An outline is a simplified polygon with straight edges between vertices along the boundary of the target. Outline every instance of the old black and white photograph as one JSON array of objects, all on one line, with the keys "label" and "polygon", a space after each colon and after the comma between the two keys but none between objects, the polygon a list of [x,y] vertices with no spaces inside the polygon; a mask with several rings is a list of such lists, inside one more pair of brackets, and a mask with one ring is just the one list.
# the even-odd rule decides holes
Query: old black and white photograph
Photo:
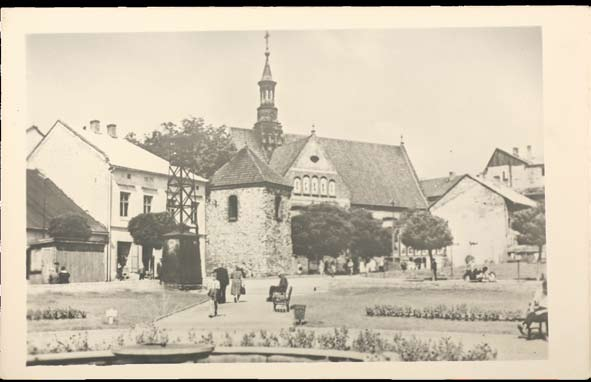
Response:
[{"label": "old black and white photograph", "polygon": [[231,363],[420,362],[453,361],[546,361],[550,355],[549,297],[559,294],[548,259],[566,255],[547,248],[546,179],[544,120],[543,31],[540,26],[482,26],[467,27],[339,28],[278,28],[85,33],[30,33],[25,38],[25,134],[26,228],[26,368],[45,366]]}]

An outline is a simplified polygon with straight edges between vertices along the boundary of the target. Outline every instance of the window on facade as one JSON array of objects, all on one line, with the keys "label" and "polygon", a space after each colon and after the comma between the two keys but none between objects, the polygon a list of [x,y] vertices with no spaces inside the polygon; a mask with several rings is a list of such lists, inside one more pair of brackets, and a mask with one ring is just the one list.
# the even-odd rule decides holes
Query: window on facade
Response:
[{"label": "window on facade", "polygon": [[319,161],[319,157],[315,155],[312,155],[310,158],[310,160],[314,163],[318,162]]},{"label": "window on facade", "polygon": [[310,192],[310,179],[308,176],[304,176],[303,179],[303,193],[305,194],[309,194]]},{"label": "window on facade", "polygon": [[508,179],[506,175],[506,173],[504,170],[502,173],[502,177],[503,181],[507,181]]},{"label": "window on facade", "polygon": [[130,193],[126,192],[120,192],[120,216],[123,217],[127,217],[128,215],[128,209],[129,205]]},{"label": "window on facade", "polygon": [[146,213],[150,213],[151,211],[153,196],[149,195],[144,195],[144,199],[143,212]]},{"label": "window on facade", "polygon": [[294,179],[293,188],[293,192],[296,194],[300,194],[301,192],[301,181],[299,177],[297,177]]},{"label": "window on facade", "polygon": [[334,180],[330,180],[328,184],[328,190],[329,196],[334,197],[336,197],[336,183]]},{"label": "window on facade", "polygon": [[231,221],[236,221],[238,217],[238,199],[236,195],[230,195],[228,201],[228,220]]},{"label": "window on facade", "polygon": [[280,195],[276,195],[275,198],[275,218],[277,221],[281,221],[282,219],[282,213],[281,209],[282,199]]},{"label": "window on facade", "polygon": [[320,180],[320,193],[322,196],[326,196],[327,195],[327,191],[328,183],[326,178],[324,177],[323,176]]},{"label": "window on facade", "polygon": [[190,217],[192,225],[193,224],[197,224],[197,215],[199,203],[197,202],[192,202],[191,205],[191,213]]},{"label": "window on facade", "polygon": [[311,181],[311,193],[314,195],[318,195],[319,187],[318,177],[314,176]]}]

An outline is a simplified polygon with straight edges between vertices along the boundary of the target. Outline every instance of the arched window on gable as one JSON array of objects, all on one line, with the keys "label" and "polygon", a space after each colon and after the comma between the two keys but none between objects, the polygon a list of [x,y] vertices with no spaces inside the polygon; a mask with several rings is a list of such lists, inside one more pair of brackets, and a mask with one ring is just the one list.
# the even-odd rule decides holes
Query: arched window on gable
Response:
[{"label": "arched window on gable", "polygon": [[300,194],[301,192],[301,180],[299,177],[295,177],[297,178],[294,178],[293,189],[294,194]]},{"label": "arched window on gable", "polygon": [[328,190],[327,191],[328,185],[328,183],[327,178],[323,177],[320,180],[320,192],[321,196],[327,196]]},{"label": "arched window on gable", "polygon": [[238,217],[238,199],[236,195],[230,195],[228,199],[228,220],[231,221],[236,221]]},{"label": "arched window on gable", "polygon": [[310,180],[309,176],[304,176],[303,179],[303,193],[305,194],[309,194],[310,192]]},{"label": "arched window on gable", "polygon": [[331,179],[328,184],[328,192],[330,197],[336,197],[336,183],[335,181]]},{"label": "arched window on gable", "polygon": [[315,176],[313,176],[311,180],[311,194],[314,195],[318,195],[319,191],[319,182],[317,177]]}]

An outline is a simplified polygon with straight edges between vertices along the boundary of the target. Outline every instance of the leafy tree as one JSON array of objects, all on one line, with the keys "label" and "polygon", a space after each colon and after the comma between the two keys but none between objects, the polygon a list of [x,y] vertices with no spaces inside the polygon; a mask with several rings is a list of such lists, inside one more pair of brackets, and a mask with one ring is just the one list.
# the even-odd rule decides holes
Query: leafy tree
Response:
[{"label": "leafy tree", "polygon": [[[447,221],[439,217],[431,215],[431,212],[419,210],[406,217],[403,224],[401,235],[401,240],[405,245],[418,250],[427,250],[432,264],[433,258],[432,251],[453,244],[453,237],[450,231]],[[433,280],[437,280],[436,269],[432,268],[433,272]]]},{"label": "leafy tree", "polygon": [[191,117],[183,120],[179,126],[171,122],[162,123],[160,129],[145,135],[141,141],[134,133],[127,134],[126,139],[135,144],[167,160],[172,160],[189,168],[195,173],[208,178],[234,155],[237,151],[225,126],[215,127],[205,124],[202,118]]},{"label": "leafy tree", "polygon": [[48,232],[51,237],[56,238],[87,240],[92,235],[91,229],[85,217],[74,213],[66,213],[55,217],[49,222]]},{"label": "leafy tree", "polygon": [[343,253],[349,246],[354,227],[349,218],[349,212],[343,208],[327,203],[311,204],[304,208],[301,214],[292,218],[292,242],[295,255],[304,256],[319,263],[321,256],[329,256],[336,257]]},{"label": "leafy tree", "polygon": [[541,259],[542,249],[546,242],[546,231],[545,210],[545,206],[543,203],[539,203],[536,207],[516,212],[512,219],[511,228],[518,232],[517,240],[519,244],[534,245],[538,247],[540,256],[538,257],[538,261]]},{"label": "leafy tree", "polygon": [[163,235],[176,229],[176,223],[173,217],[167,212],[161,212],[159,213],[146,213],[140,214],[132,218],[128,224],[128,229],[133,239],[135,244],[142,245],[142,261],[145,267],[151,263],[152,249],[161,249],[163,244]]},{"label": "leafy tree", "polygon": [[392,230],[382,227],[381,222],[373,218],[370,212],[362,209],[354,209],[350,215],[350,221],[354,228],[351,237],[350,251],[352,255],[356,257],[369,258],[376,256],[386,256],[391,253],[392,245]]}]

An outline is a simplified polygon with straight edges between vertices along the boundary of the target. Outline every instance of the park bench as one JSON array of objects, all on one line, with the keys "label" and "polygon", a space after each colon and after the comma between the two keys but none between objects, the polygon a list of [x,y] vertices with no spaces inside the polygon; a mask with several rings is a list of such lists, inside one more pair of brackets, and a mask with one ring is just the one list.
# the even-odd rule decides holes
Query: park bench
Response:
[{"label": "park bench", "polygon": [[[532,329],[536,329],[539,335],[545,338],[550,335],[549,334],[548,317],[548,313],[547,311],[545,312],[535,316],[528,328],[527,336],[528,340],[531,338],[532,334]],[[544,324],[546,328],[546,332],[544,335],[543,326]],[[538,326],[534,328],[532,327],[534,324],[538,324]]]},{"label": "park bench", "polygon": [[286,294],[285,292],[282,293],[274,293],[272,300],[273,300],[273,307],[274,311],[278,311],[278,307],[283,307],[282,310],[289,312],[290,306],[290,300],[292,292],[292,287],[290,286]]}]

